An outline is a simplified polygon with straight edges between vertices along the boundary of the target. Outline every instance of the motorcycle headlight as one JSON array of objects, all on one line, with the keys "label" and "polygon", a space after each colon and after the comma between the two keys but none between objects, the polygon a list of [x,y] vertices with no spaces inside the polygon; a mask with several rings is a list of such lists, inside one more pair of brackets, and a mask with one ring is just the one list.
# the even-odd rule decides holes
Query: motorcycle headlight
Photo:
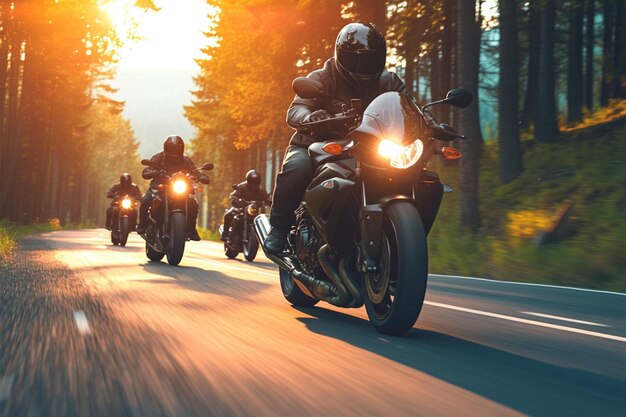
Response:
[{"label": "motorcycle headlight", "polygon": [[423,143],[419,139],[412,143],[406,146],[403,146],[389,139],[384,139],[379,143],[378,150],[379,154],[390,161],[390,165],[395,168],[404,169],[411,167],[419,160],[423,152]]},{"label": "motorcycle headlight", "polygon": [[256,216],[259,212],[259,210],[257,207],[250,205],[249,207],[248,205],[247,211],[248,215],[252,216]]},{"label": "motorcycle headlight", "polygon": [[122,204],[122,208],[127,209],[129,209],[131,207],[132,203],[130,199],[126,198],[125,197],[122,201],[121,206]]},{"label": "motorcycle headlight", "polygon": [[173,182],[173,190],[175,193],[180,194],[185,193],[187,190],[187,182],[181,179],[178,179]]}]

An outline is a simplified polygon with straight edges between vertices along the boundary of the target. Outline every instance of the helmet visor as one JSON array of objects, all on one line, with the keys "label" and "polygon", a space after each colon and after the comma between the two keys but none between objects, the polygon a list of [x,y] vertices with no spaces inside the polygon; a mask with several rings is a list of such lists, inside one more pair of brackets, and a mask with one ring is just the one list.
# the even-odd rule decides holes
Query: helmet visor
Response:
[{"label": "helmet visor", "polygon": [[386,58],[384,50],[380,50],[362,49],[354,51],[350,51],[340,48],[337,51],[337,58],[338,62],[343,68],[351,73],[355,76],[359,76],[367,78],[373,77],[375,80],[384,70]]}]

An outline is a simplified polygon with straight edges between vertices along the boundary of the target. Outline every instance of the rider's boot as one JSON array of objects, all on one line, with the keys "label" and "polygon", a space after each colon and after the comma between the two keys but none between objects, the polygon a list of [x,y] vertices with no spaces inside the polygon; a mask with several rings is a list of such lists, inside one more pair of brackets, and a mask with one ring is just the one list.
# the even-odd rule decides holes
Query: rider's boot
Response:
[{"label": "rider's boot", "polygon": [[277,255],[283,252],[284,249],[287,242],[287,235],[289,231],[288,229],[282,229],[274,227],[270,230],[268,235],[263,244],[264,247],[267,252],[273,255]]}]

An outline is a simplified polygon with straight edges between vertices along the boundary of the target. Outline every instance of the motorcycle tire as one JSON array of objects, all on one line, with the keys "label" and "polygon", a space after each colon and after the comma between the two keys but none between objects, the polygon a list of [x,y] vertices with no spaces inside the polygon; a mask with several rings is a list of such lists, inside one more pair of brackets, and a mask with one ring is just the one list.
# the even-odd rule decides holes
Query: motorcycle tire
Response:
[{"label": "motorcycle tire", "polygon": [[169,231],[169,237],[167,243],[167,260],[169,264],[175,266],[179,264],[182,259],[184,253],[186,238],[186,221],[185,214],[181,212],[175,212],[170,216]]},{"label": "motorcycle tire", "polygon": [[158,252],[153,249],[146,242],[146,256],[152,261],[157,262],[161,261],[161,260],[165,255],[164,253]]},{"label": "motorcycle tire", "polygon": [[363,291],[367,313],[371,323],[380,333],[399,336],[405,333],[412,328],[420,314],[424,301],[428,275],[428,257],[425,231],[419,213],[413,204],[401,201],[392,203],[385,208],[379,267],[377,273],[366,273],[363,282]]},{"label": "motorcycle tire", "polygon": [[256,257],[259,248],[259,244],[253,227],[251,226],[248,234],[249,238],[247,243],[244,243],[243,248],[243,253],[246,260],[252,263]]},{"label": "motorcycle tire", "polygon": [[123,218],[122,217],[120,228],[119,245],[123,247],[127,245],[128,236],[130,232],[130,227],[129,220],[127,217]]},{"label": "motorcycle tire", "polygon": [[304,293],[289,274],[289,273],[281,268],[279,269],[280,279],[280,284],[283,295],[287,301],[289,301],[292,305],[302,307],[309,307],[313,306],[319,302],[319,300],[311,297]]},{"label": "motorcycle tire", "polygon": [[224,250],[225,254],[228,259],[233,259],[237,257],[238,254],[239,253],[228,246],[227,242],[224,242]]}]

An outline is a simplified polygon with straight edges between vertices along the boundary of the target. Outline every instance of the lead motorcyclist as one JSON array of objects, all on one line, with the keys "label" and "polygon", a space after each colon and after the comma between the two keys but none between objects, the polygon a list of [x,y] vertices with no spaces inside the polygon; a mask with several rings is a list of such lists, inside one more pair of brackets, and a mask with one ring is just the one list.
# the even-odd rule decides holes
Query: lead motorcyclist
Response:
[{"label": "lead motorcyclist", "polygon": [[326,61],[322,69],[311,72],[307,77],[322,83],[326,98],[322,99],[306,99],[296,96],[289,108],[287,116],[287,124],[296,130],[286,151],[281,170],[277,175],[270,218],[272,228],[264,244],[266,250],[273,254],[280,254],[285,246],[288,232],[295,221],[295,211],[300,204],[303,193],[312,179],[314,169],[308,154],[308,146],[315,141],[311,136],[305,134],[299,130],[302,123],[323,120],[343,111],[343,106],[349,106],[352,99],[361,99],[363,110],[380,94],[391,91],[406,93],[405,85],[395,73],[385,70],[386,54],[386,41],[379,29],[373,23],[349,23],[339,32],[335,46],[334,57]]},{"label": "lead motorcyclist", "polygon": [[[119,183],[114,184],[109,190],[107,194],[107,198],[113,199],[109,208],[107,208],[106,215],[106,229],[111,230],[113,222],[112,216],[113,210],[118,204],[119,198],[125,195],[127,195],[137,200],[141,200],[142,195],[138,186],[132,182],[132,176],[128,173],[124,173],[120,175]],[[131,224],[133,228],[137,219],[131,219],[130,225]]]},{"label": "lead motorcyclist", "polygon": [[[157,168],[149,166],[144,169],[142,173],[142,178],[151,180],[149,191],[145,193],[141,200],[139,217],[141,217],[137,226],[137,234],[144,234],[148,225],[148,212],[152,202],[157,192],[158,186],[160,184],[171,175],[179,171],[193,174],[193,177],[198,181],[208,184],[209,180],[208,176],[197,170],[196,166],[191,159],[184,154],[184,140],[179,136],[172,135],[166,138],[163,147],[163,151],[151,156],[150,161],[163,168]],[[187,238],[194,241],[199,241],[200,237],[197,232],[196,227],[196,222],[198,211],[198,203],[194,197],[189,196],[188,205],[187,232]]]},{"label": "lead motorcyclist", "polygon": [[226,211],[223,221],[224,228],[220,239],[225,242],[228,238],[231,224],[234,217],[240,209],[247,206],[250,202],[255,201],[271,203],[271,199],[269,195],[261,186],[261,176],[259,172],[253,169],[247,172],[245,181],[233,186],[234,190],[230,195],[231,208]]}]

